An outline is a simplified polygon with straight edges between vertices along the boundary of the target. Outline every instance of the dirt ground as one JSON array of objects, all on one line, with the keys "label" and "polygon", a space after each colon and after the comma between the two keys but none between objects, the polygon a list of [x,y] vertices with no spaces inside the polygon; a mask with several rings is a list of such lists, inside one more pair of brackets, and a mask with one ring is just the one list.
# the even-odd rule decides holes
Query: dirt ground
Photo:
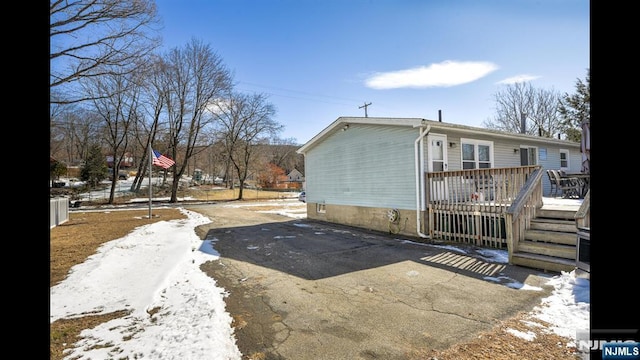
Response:
[{"label": "dirt ground", "polygon": [[[154,210],[154,218],[148,219],[147,210],[84,212],[72,212],[68,222],[51,229],[50,234],[50,287],[64,279],[73,265],[84,262],[87,257],[95,253],[96,249],[103,243],[120,238],[137,227],[145,224],[173,219],[184,218],[178,209],[169,208]],[[520,359],[580,359],[574,348],[566,346],[571,339],[562,338],[542,328],[533,329],[524,323],[529,319],[529,314],[519,314],[494,327],[491,331],[479,334],[473,340],[458,344],[442,351],[418,352],[408,354],[408,359],[449,360],[493,359],[497,360]],[[59,320],[50,324],[50,360],[60,360],[64,358],[63,350],[77,341],[81,331],[112,319],[127,315],[123,310],[112,314],[98,315],[88,315],[82,318],[67,320]],[[247,326],[246,319],[251,319],[247,314],[260,312],[260,308],[255,308],[240,295],[226,298],[227,309],[234,319],[234,327]],[[251,345],[247,339],[237,339],[238,345],[243,354],[249,354],[242,359],[267,360],[258,353],[250,352]],[[512,335],[507,329],[535,332],[535,341],[529,341]],[[255,211],[266,209],[247,207]],[[220,223],[222,227],[229,223]]]}]

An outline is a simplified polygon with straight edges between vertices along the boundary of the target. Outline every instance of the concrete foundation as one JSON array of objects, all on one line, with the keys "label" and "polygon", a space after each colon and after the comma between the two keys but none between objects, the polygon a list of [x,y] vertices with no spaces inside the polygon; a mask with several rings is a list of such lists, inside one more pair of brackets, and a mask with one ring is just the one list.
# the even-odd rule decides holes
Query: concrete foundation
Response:
[{"label": "concrete foundation", "polygon": [[[410,210],[342,205],[307,203],[307,218],[316,220],[357,227],[377,231],[414,237],[421,237],[418,233],[416,226],[417,219],[415,210]],[[425,233],[425,221],[421,221],[420,233]],[[424,219],[424,212],[420,212],[421,219]]]}]

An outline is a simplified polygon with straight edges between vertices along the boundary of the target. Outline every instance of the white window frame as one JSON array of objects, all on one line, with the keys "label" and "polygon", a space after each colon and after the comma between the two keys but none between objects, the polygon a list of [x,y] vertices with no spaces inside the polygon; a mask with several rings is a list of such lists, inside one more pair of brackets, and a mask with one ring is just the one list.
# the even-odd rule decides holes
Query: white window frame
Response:
[{"label": "white window frame", "polygon": [[[560,164],[559,162],[560,168],[561,170],[568,171],[570,168],[570,151],[567,149],[560,149],[559,152],[559,158]],[[565,154],[566,156],[566,166],[562,166],[562,154]]]},{"label": "white window frame", "polygon": [[471,162],[463,159],[464,151],[464,145],[474,145],[474,157],[475,155],[474,164],[474,169],[481,169],[480,164],[481,163],[478,157],[479,152],[478,150],[478,146],[489,146],[489,168],[494,168],[494,145],[493,141],[480,140],[467,138],[460,138],[460,159],[461,169],[465,169],[463,164]]}]

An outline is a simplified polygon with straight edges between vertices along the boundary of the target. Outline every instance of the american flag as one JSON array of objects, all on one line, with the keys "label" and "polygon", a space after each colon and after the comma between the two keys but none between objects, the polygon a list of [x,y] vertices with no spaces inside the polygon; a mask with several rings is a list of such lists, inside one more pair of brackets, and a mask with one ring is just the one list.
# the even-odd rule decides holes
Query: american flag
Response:
[{"label": "american flag", "polygon": [[175,161],[163,155],[159,152],[152,149],[152,157],[153,155],[152,163],[165,169],[167,169],[175,164]]}]

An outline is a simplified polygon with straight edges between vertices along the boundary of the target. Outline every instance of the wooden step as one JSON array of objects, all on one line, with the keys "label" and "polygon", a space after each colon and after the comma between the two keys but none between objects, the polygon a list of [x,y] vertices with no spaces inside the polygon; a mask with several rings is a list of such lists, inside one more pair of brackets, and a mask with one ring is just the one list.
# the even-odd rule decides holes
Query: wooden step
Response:
[{"label": "wooden step", "polygon": [[575,221],[575,216],[577,209],[567,208],[549,203],[550,206],[544,206],[536,211],[536,218],[531,220],[529,229],[525,230],[524,239],[518,243],[517,247],[511,256],[512,264],[556,272],[576,270],[577,266],[576,258],[577,254],[576,244],[577,240],[577,229]]},{"label": "wooden step", "polygon": [[521,241],[518,245],[517,253],[529,253],[537,255],[543,255],[566,259],[570,259],[575,262],[577,254],[576,250],[576,246],[540,242],[532,241]]},{"label": "wooden step", "polygon": [[560,232],[544,230],[537,230],[531,229],[525,231],[524,238],[525,241],[531,241],[551,243],[567,245],[575,246],[577,242],[577,236],[576,232],[571,233],[565,232]]},{"label": "wooden step", "polygon": [[511,259],[511,263],[516,265],[548,271],[561,272],[569,272],[576,269],[576,264],[575,259],[572,260],[537,254],[518,252],[514,252]]},{"label": "wooden step", "polygon": [[571,232],[575,233],[577,229],[575,221],[559,219],[540,218],[536,218],[531,220],[530,229],[535,230],[543,230],[561,232]]},{"label": "wooden step", "polygon": [[575,215],[576,211],[569,210],[555,209],[545,209],[544,207],[536,210],[536,218],[545,218],[558,219],[571,220],[575,220]]}]

